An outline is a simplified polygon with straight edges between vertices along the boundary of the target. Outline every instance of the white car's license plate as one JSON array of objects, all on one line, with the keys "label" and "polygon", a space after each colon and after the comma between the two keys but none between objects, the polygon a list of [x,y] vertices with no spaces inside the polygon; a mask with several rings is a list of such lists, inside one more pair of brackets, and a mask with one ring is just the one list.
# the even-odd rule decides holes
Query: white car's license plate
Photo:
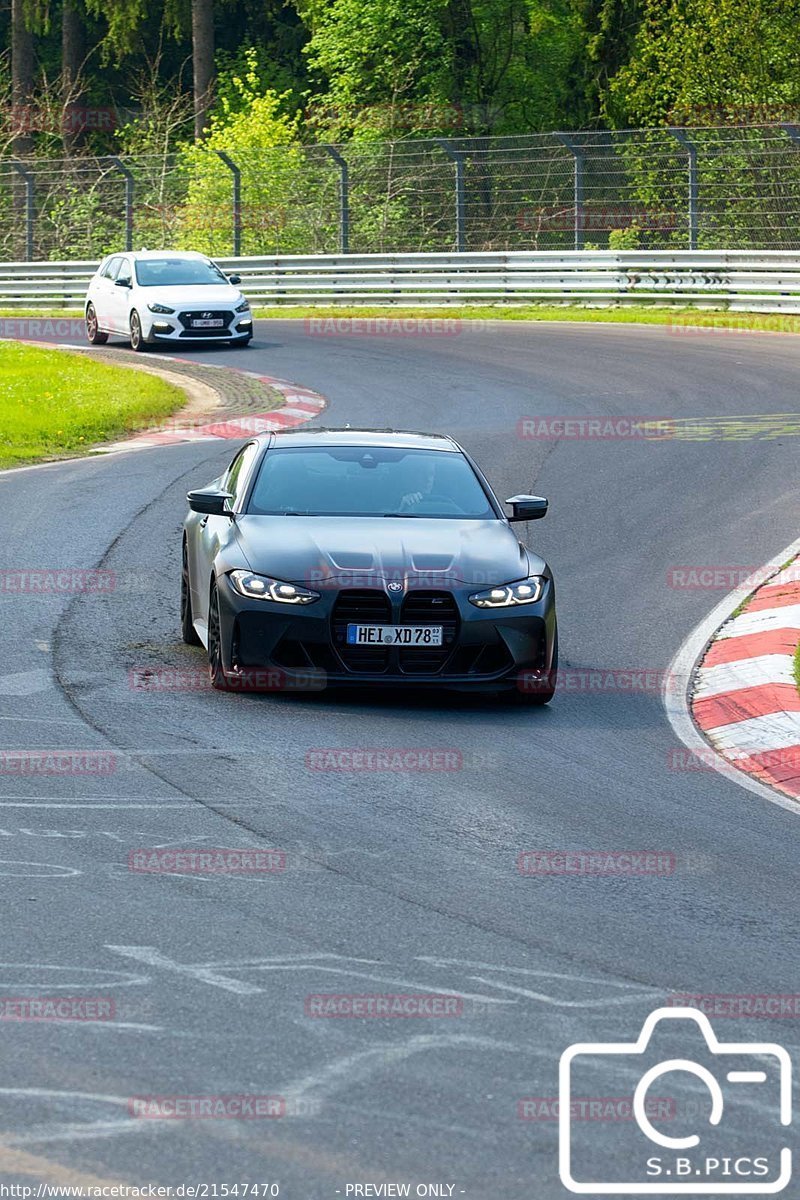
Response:
[{"label": "white car's license plate", "polygon": [[410,625],[382,626],[351,624],[347,625],[347,641],[349,645],[367,646],[371,645],[382,646],[424,647],[441,646],[443,642],[443,627],[431,625],[419,626]]},{"label": "white car's license plate", "polygon": [[219,328],[224,326],[224,319],[193,319],[190,324],[194,328]]}]

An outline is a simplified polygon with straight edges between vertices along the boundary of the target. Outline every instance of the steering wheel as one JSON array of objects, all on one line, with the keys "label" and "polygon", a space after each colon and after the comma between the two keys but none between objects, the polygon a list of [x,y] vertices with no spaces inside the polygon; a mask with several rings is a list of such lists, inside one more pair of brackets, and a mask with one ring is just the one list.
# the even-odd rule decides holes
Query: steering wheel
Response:
[{"label": "steering wheel", "polygon": [[431,507],[438,513],[443,512],[458,515],[464,515],[464,510],[450,497],[434,493],[425,496],[425,497],[409,511],[419,512],[425,510],[429,511]]}]

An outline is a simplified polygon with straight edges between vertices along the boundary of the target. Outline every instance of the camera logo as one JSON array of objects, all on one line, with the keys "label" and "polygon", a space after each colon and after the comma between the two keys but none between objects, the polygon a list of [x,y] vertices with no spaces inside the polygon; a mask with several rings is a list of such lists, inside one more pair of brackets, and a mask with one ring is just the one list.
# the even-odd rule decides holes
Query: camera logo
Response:
[{"label": "camera logo", "polygon": [[[792,1178],[792,1153],[778,1127],[791,1125],[791,1059],[785,1048],[773,1043],[719,1042],[707,1017],[694,1008],[658,1008],[646,1018],[637,1042],[626,1043],[578,1043],[568,1047],[561,1057],[559,1075],[559,1171],[562,1184],[572,1193],[665,1195],[692,1194],[774,1194],[783,1190]],[[632,1144],[608,1146],[608,1136],[620,1136],[618,1125],[610,1135],[608,1125],[599,1133],[575,1122],[572,1098],[586,1093],[580,1085],[587,1077],[596,1085],[598,1074],[614,1070],[617,1090],[620,1078],[632,1084]],[[699,1116],[686,1129],[669,1134],[652,1124],[647,1094],[658,1081],[658,1094],[668,1095],[670,1082],[684,1095],[704,1097]],[[697,1051],[694,1058],[667,1057],[652,1063],[654,1032],[659,1041],[675,1040],[677,1019],[684,1023],[681,1032],[691,1032]],[[753,1156],[752,1148],[741,1144],[742,1131],[754,1139],[764,1111],[772,1112],[770,1152]],[[697,1114],[698,1105],[691,1098],[683,1106],[683,1112]],[[616,1178],[596,1178],[598,1173]],[[676,1101],[679,1115],[683,1102]]]}]

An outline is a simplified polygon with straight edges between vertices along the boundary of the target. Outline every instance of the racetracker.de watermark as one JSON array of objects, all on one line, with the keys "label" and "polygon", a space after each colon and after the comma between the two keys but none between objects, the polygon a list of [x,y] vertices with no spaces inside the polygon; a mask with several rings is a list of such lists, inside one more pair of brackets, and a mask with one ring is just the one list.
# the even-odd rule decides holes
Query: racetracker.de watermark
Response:
[{"label": "racetracker.de watermark", "polygon": [[465,1014],[463,997],[442,994],[345,994],[313,993],[305,997],[304,1010],[306,1016],[318,1018],[444,1018],[461,1017]]},{"label": "racetracker.de watermark", "polygon": [[412,748],[364,748],[330,747],[310,749],[305,754],[305,764],[308,770],[322,772],[437,772],[460,771],[465,767],[462,751],[452,748],[416,747]]},{"label": "racetracker.de watermark", "polygon": [[698,312],[694,314],[675,314],[666,326],[669,335],[687,336],[712,334],[724,336],[765,333],[800,333],[800,316],[789,313],[725,313],[722,320],[720,314],[705,314]]},{"label": "racetracker.de watermark", "polygon": [[116,575],[113,571],[93,569],[52,567],[35,569],[28,568],[0,570],[0,595],[42,595],[105,594],[114,592],[116,588]]},{"label": "racetracker.de watermark", "polygon": [[108,107],[94,107],[70,104],[60,108],[31,104],[14,104],[2,110],[3,125],[16,136],[40,132],[56,134],[78,134],[86,132],[107,132],[115,130],[119,121],[116,109]]},{"label": "racetracker.de watermark", "polygon": [[800,746],[787,747],[754,752],[753,754],[739,754],[734,758],[726,758],[711,747],[698,747],[695,751],[682,746],[670,748],[667,754],[667,769],[678,771],[708,771],[713,770],[719,773],[749,771],[767,771],[775,774],[779,771],[786,770],[787,775],[795,773],[800,767]]},{"label": "racetracker.de watermark", "polygon": [[670,996],[666,1002],[668,1007],[693,1008],[704,1013],[709,1017],[774,1019],[775,1018],[792,1019],[800,1017],[800,994],[780,994],[776,993],[756,994],[735,994],[717,993],[701,994],[679,993]]},{"label": "racetracker.de watermark", "polygon": [[[242,693],[289,692],[318,692],[324,690],[327,684],[327,676],[323,671],[288,672],[278,668],[250,668],[226,674],[226,685],[228,690]],[[131,690],[148,693],[163,692],[204,692],[213,690],[208,668],[164,668],[144,665],[131,668],[128,673],[128,684]]]},{"label": "racetracker.de watermark", "polygon": [[109,997],[9,997],[0,995],[0,1021],[39,1022],[96,1022],[112,1021],[115,1017],[115,1001]]},{"label": "racetracker.de watermark", "polygon": [[555,686],[560,692],[591,694],[611,693],[616,694],[661,694],[666,691],[673,691],[678,679],[673,673],[660,669],[634,668],[559,668],[554,671],[545,672],[529,669],[521,671],[517,677],[517,687],[520,692],[531,693],[549,691]]},{"label": "racetracker.de watermark", "polygon": [[86,327],[83,319],[75,318],[0,318],[0,338],[23,340],[49,340],[55,338],[81,338],[85,335]]},{"label": "racetracker.de watermark", "polygon": [[[570,1097],[569,1102],[570,1119],[576,1121],[635,1121],[632,1097]],[[524,1097],[517,1102],[517,1115],[520,1120],[531,1121],[558,1121],[562,1112],[559,1097]],[[650,1120],[674,1120],[678,1107],[674,1099],[649,1096],[645,1097],[645,1112]]]},{"label": "racetracker.de watermark", "polygon": [[236,875],[253,874],[258,875],[280,873],[286,870],[287,855],[284,851],[275,849],[229,848],[174,848],[153,847],[130,850],[128,858],[128,869],[134,873],[155,873],[209,875]]},{"label": "racetracker.de watermark", "polygon": [[264,1094],[222,1094],[218,1095],[141,1095],[130,1097],[128,1103],[129,1116],[137,1119],[172,1120],[219,1119],[228,1120],[280,1119],[287,1115],[287,1102],[284,1096]]},{"label": "racetracker.de watermark", "polygon": [[[767,582],[775,573],[774,568],[766,568],[759,566],[707,564],[688,564],[668,567],[666,576],[667,586],[672,589],[681,590],[721,590],[728,591],[746,585],[754,588]],[[781,583],[800,582],[800,563],[794,563],[791,567],[781,572]]]},{"label": "racetracker.de watermark", "polygon": [[542,415],[522,417],[517,423],[516,430],[518,438],[525,440],[551,440],[606,441],[622,440],[646,441],[667,440],[674,437],[675,418],[635,416],[630,415],[620,416],[584,417]]},{"label": "racetracker.de watermark", "polygon": [[5,750],[0,750],[0,775],[25,776],[109,776],[117,770],[117,756],[113,753],[102,751],[72,750]]},{"label": "racetracker.de watermark", "polygon": [[464,321],[459,318],[443,317],[416,317],[380,316],[376,317],[308,317],[304,319],[304,330],[307,335],[316,337],[337,336],[382,337],[455,337],[467,332],[474,332],[486,328],[486,322],[480,318]]},{"label": "racetracker.de watermark", "polygon": [[674,853],[663,851],[615,851],[593,850],[576,851],[556,850],[531,850],[520,852],[517,859],[517,869],[520,874],[528,876],[672,876],[676,869],[676,857]]}]

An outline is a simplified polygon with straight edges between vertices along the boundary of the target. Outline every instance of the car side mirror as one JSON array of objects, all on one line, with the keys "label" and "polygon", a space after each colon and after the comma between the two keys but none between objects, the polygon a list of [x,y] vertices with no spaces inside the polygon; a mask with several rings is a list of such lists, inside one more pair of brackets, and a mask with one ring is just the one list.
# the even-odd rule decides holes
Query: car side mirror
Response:
[{"label": "car side mirror", "polygon": [[509,522],[520,522],[541,519],[548,513],[548,499],[541,497],[522,494],[510,498],[505,502],[512,507],[512,515],[508,517]]},{"label": "car side mirror", "polygon": [[132,287],[130,276],[125,278],[118,278],[115,282],[115,286],[119,287],[128,288]]},{"label": "car side mirror", "polygon": [[204,489],[188,492],[187,499],[191,511],[207,515],[234,516],[227,505],[233,498],[231,493],[220,491]]},{"label": "car side mirror", "polygon": [[236,286],[241,284],[241,276],[238,274],[233,274],[228,277],[229,281],[232,285]]}]

